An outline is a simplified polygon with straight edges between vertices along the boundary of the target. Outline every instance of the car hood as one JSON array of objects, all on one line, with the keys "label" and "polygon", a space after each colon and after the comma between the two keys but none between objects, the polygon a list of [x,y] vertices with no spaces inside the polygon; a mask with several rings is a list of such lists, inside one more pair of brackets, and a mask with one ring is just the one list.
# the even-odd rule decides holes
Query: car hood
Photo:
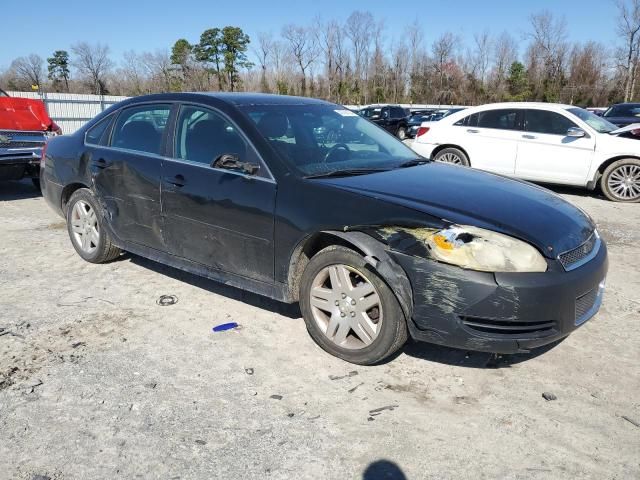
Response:
[{"label": "car hood", "polygon": [[588,215],[559,196],[543,188],[527,183],[463,167],[434,162],[425,165],[365,175],[320,179],[318,181],[335,187],[411,208],[452,223],[472,225],[493,230],[522,239],[537,247],[545,256],[552,258],[581,244],[591,235],[595,226]]},{"label": "car hood", "polygon": [[0,129],[8,130],[29,131],[45,131],[54,130],[57,128],[48,115],[42,101],[32,99],[9,97],[0,97]]},{"label": "car hood", "polygon": [[608,131],[609,135],[618,135],[620,134],[629,132],[640,129],[640,123],[633,123],[628,125],[609,132]]}]

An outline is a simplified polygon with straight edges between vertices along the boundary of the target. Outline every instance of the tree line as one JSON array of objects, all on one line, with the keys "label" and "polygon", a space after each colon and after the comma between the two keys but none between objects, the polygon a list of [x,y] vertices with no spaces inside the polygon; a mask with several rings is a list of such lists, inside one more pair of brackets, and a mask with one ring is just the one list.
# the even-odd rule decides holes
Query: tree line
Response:
[{"label": "tree line", "polygon": [[497,33],[485,31],[475,33],[467,45],[453,32],[445,32],[429,42],[425,28],[417,20],[399,31],[389,31],[383,20],[366,11],[354,11],[344,20],[314,18],[308,25],[286,24],[277,32],[261,32],[252,40],[238,25],[207,29],[196,39],[177,39],[170,48],[153,52],[126,52],[117,64],[112,58],[108,45],[79,42],[68,50],[56,50],[46,60],[36,54],[15,59],[7,70],[0,73],[0,88],[12,90],[30,90],[33,85],[45,91],[124,95],[129,96],[166,91],[253,91],[318,97],[345,104],[394,103],[460,104],[470,105],[496,101],[540,101],[568,103],[585,106],[601,106],[620,101],[637,100],[640,59],[640,0],[612,0],[612,15],[616,15],[616,43],[608,46],[598,41],[569,42],[566,20],[546,11],[530,14],[527,32],[518,36],[508,31]]}]

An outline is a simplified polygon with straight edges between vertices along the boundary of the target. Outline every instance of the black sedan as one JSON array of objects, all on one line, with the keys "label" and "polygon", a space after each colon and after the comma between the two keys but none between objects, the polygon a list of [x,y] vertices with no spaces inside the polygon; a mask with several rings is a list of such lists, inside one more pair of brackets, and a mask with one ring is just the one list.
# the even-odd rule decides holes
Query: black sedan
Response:
[{"label": "black sedan", "polygon": [[601,116],[618,127],[624,127],[631,124],[640,123],[640,103],[623,103],[613,105],[606,110]]},{"label": "black sedan", "polygon": [[[142,96],[113,106],[72,135],[54,138],[46,149],[42,173],[44,196],[52,208],[66,219],[71,243],[81,258],[94,263],[116,260],[122,250],[285,302],[299,302],[310,335],[325,351],[356,364],[374,364],[401,348],[409,334],[416,339],[465,349],[507,353],[520,352],[561,339],[594,315],[600,306],[607,269],[607,250],[590,217],[546,189],[491,174],[425,160],[382,129],[341,106],[307,98],[245,94],[180,94]],[[349,142],[316,138],[325,123],[333,128],[338,121]]]}]

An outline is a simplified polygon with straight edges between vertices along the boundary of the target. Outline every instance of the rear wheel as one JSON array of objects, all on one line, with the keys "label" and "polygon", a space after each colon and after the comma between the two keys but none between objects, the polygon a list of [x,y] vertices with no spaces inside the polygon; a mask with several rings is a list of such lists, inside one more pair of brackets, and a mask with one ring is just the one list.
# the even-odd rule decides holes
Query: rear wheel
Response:
[{"label": "rear wheel", "polygon": [[367,365],[378,363],[395,352],[406,342],[407,334],[406,319],[395,295],[378,274],[369,268],[363,257],[351,250],[340,246],[331,246],[321,251],[311,259],[302,276],[300,291],[300,304],[308,332],[316,343],[327,352],[352,363]]},{"label": "rear wheel", "polygon": [[640,160],[634,159],[621,159],[608,166],[603,173],[600,182],[601,190],[608,199],[616,202],[635,203],[640,202]]},{"label": "rear wheel", "polygon": [[109,235],[102,225],[104,221],[101,208],[91,191],[82,187],[73,193],[68,203],[67,212],[67,228],[72,243],[77,253],[85,260],[92,263],[101,263],[110,261],[120,256],[121,250],[112,243]]},{"label": "rear wheel", "polygon": [[407,137],[406,127],[402,126],[400,126],[397,131],[397,132],[396,136],[401,140],[405,140]]},{"label": "rear wheel", "polygon": [[449,147],[441,150],[435,155],[434,160],[438,162],[449,163],[465,166],[470,166],[469,160],[465,153],[459,149],[453,147]]}]

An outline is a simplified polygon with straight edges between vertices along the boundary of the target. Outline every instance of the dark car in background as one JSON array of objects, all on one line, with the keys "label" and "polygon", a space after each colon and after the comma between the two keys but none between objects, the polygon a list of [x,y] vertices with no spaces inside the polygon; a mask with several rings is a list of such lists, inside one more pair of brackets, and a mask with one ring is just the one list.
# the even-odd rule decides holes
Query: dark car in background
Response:
[{"label": "dark car in background", "polygon": [[640,123],[640,103],[623,103],[610,106],[601,116],[611,123],[619,127],[624,127],[636,123]]},{"label": "dark car in background", "polygon": [[[49,140],[41,172],[44,197],[53,210],[65,218],[72,247],[87,262],[100,263],[116,259],[122,250],[284,302],[298,302],[310,336],[325,351],[356,364],[375,364],[398,350],[410,334],[415,339],[464,349],[508,353],[521,352],[562,339],[593,316],[601,304],[607,270],[607,249],[589,216],[559,196],[540,187],[475,170],[425,160],[385,131],[339,105],[307,98],[253,94],[174,93],[137,97],[114,105],[73,134]],[[318,139],[319,128],[335,128],[337,122],[349,141]]]},{"label": "dark car in background", "polygon": [[432,108],[433,109],[412,110],[407,120],[407,130],[406,134],[407,138],[415,138],[418,129],[422,122],[429,121],[430,116],[437,110]]},{"label": "dark car in background", "polygon": [[458,111],[464,110],[464,107],[457,107],[455,108],[442,108],[423,110],[419,110],[412,112],[412,113],[408,120],[407,138],[415,138],[422,123],[425,122],[433,122],[438,121]]},{"label": "dark car in background", "polygon": [[372,106],[361,109],[358,114],[364,118],[380,126],[396,136],[401,140],[405,139],[407,135],[407,122],[409,114],[408,110],[398,105],[387,105],[383,106]]}]

